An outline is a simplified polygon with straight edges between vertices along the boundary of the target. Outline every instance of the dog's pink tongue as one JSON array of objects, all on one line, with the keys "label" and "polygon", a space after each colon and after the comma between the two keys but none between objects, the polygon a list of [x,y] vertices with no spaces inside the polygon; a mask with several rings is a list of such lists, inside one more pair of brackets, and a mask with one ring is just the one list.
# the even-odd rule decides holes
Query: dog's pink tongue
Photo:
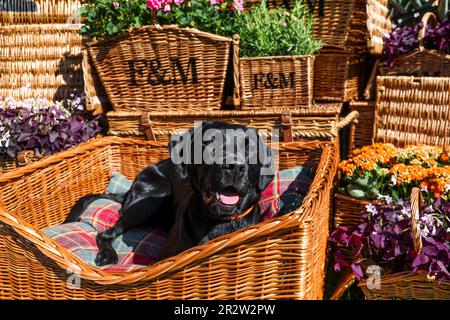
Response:
[{"label": "dog's pink tongue", "polygon": [[228,205],[232,205],[237,204],[239,200],[239,196],[236,192],[230,191],[223,191],[219,193],[220,201],[224,204]]}]

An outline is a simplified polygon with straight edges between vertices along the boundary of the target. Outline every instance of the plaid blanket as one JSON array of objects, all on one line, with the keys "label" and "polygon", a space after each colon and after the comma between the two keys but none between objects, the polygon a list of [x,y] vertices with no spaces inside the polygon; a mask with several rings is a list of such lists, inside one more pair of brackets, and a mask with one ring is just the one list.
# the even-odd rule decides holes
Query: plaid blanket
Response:
[{"label": "plaid blanket", "polygon": [[[97,234],[110,228],[117,222],[121,205],[111,200],[101,199],[91,203],[83,214],[80,222],[65,224],[48,228],[44,230],[47,235],[91,265],[95,265],[94,261],[98,250],[95,239]],[[301,206],[304,197],[308,191],[314,176],[314,171],[299,167],[295,167],[277,173],[274,179],[263,192],[259,204],[263,221],[279,215],[289,213]],[[114,271],[129,271],[155,262],[160,248],[167,238],[167,234],[164,230],[141,229],[132,229],[115,239],[113,246],[118,254],[119,261],[117,265],[102,266],[103,270]],[[123,193],[128,191],[132,182],[118,172],[113,172],[106,193]]]}]

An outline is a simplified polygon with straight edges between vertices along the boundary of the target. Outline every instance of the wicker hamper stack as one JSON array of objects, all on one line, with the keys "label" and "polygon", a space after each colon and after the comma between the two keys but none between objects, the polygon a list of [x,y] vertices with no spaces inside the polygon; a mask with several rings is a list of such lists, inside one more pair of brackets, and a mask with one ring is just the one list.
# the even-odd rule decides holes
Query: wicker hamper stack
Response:
[{"label": "wicker hamper stack", "polygon": [[79,0],[38,0],[32,1],[6,0],[0,13],[0,96],[6,97],[11,96],[17,99],[21,99],[39,96],[51,100],[59,100],[67,98],[73,93],[81,94],[84,90],[83,77],[81,66],[82,57],[81,52],[83,41],[79,33],[81,24],[77,23],[77,10],[81,4]]},{"label": "wicker hamper stack", "polygon": [[350,101],[359,98],[364,85],[365,60],[367,53],[367,39],[369,35],[367,28],[366,0],[344,0],[338,1],[324,0],[314,2],[313,10],[316,18],[314,25],[313,35],[323,42],[323,48],[316,58],[314,68],[314,96],[315,100],[336,101]]}]

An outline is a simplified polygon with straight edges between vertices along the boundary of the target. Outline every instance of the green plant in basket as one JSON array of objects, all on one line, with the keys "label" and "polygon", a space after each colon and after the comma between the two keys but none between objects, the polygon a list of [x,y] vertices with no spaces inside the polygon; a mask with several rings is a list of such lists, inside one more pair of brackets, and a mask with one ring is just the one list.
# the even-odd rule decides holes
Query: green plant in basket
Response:
[{"label": "green plant in basket", "polygon": [[235,17],[237,13],[243,10],[243,0],[123,0],[119,1],[115,0],[86,0],[80,12],[81,16],[85,18],[85,24],[82,28],[81,33],[87,35],[100,39],[109,38],[113,36],[122,34],[135,27],[139,27],[144,25],[157,24],[163,25],[176,24],[182,27],[196,28],[202,31],[208,32],[224,36],[231,36],[234,32]]},{"label": "green plant in basket", "polygon": [[304,2],[297,0],[289,11],[282,8],[268,9],[265,0],[258,6],[254,6],[247,12],[241,14],[237,16],[236,31],[240,37],[240,52],[242,57],[260,57],[269,56],[302,55],[312,55],[317,54],[321,47],[321,42],[312,37],[313,18],[307,6]]}]

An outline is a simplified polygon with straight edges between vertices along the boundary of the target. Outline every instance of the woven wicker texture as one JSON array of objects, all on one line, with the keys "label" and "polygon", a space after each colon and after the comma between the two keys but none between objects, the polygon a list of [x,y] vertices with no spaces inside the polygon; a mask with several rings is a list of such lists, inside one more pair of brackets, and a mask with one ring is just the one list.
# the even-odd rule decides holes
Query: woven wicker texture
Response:
[{"label": "woven wicker texture", "polygon": [[56,23],[79,23],[79,18],[77,15],[78,8],[81,7],[81,0],[2,0],[0,4],[0,25],[32,24],[37,23],[49,24]]},{"label": "woven wicker texture", "polygon": [[[426,272],[420,271],[416,273],[408,272],[395,273],[390,275],[383,275],[380,280],[381,288],[369,289],[366,281],[359,284],[367,299],[399,299],[438,300],[446,300],[450,299],[450,281],[435,281],[427,276]],[[414,250],[420,254],[422,251],[422,242],[419,224],[420,213],[423,209],[423,198],[419,188],[413,188],[411,195],[411,230],[413,241]]]},{"label": "woven wicker texture", "polygon": [[336,104],[323,107],[306,107],[288,111],[288,110],[273,109],[260,111],[232,111],[188,112],[153,113],[145,114],[141,112],[108,112],[109,135],[146,137],[161,142],[168,142],[170,135],[179,130],[186,130],[193,127],[195,121],[217,121],[229,123],[247,125],[266,132],[261,132],[270,136],[278,130],[281,141],[302,140],[311,140],[316,139],[332,141],[337,140],[340,129],[353,123],[359,114],[355,112],[342,119],[339,118],[342,105]]},{"label": "woven wicker texture", "polygon": [[222,37],[192,29],[182,29],[175,26],[146,26],[133,30],[129,33],[119,37],[91,44],[89,50],[93,63],[104,86],[108,97],[115,111],[134,110],[160,111],[167,110],[210,110],[219,109],[223,101],[224,86],[228,67],[232,43],[231,39]]},{"label": "woven wicker texture", "polygon": [[13,25],[0,27],[0,96],[11,96],[17,99],[22,99],[39,96],[51,100],[58,100],[67,98],[74,92],[82,93],[84,89],[81,65],[82,60],[81,49],[84,40],[79,34],[81,25],[71,24],[31,24],[29,25]]},{"label": "woven wicker texture", "polygon": [[368,35],[367,26],[366,0],[342,0],[338,1],[332,0],[323,0],[323,9],[320,11],[321,1],[316,0],[313,5],[315,20],[313,28],[313,35],[323,42],[324,47],[330,47],[351,52],[365,52],[367,49],[367,39]]},{"label": "woven wicker texture", "polygon": [[374,119],[375,105],[375,101],[353,101],[349,103],[349,107],[350,111],[355,111],[359,112],[358,123],[354,125],[356,126],[350,127],[355,129],[350,131],[349,149],[352,150],[357,149],[372,143],[373,131]]},{"label": "woven wicker texture", "polygon": [[367,28],[369,33],[368,46],[369,52],[374,55],[381,55],[383,48],[383,38],[387,36],[392,29],[392,25],[389,14],[388,5],[388,0],[367,0]]},{"label": "woven wicker texture", "polygon": [[239,63],[241,109],[261,108],[261,106],[268,108],[294,107],[302,105],[308,105],[312,102],[313,80],[313,72],[314,56],[281,56],[274,57],[240,58]]},{"label": "woven wicker texture", "polygon": [[97,115],[105,112],[111,109],[111,107],[104,88],[97,74],[90,58],[87,52],[87,50],[83,50],[82,55],[83,53],[82,67],[84,83],[84,91],[86,98],[86,109],[92,112],[93,115]]},{"label": "woven wicker texture", "polygon": [[[330,207],[330,194],[337,163],[337,150],[333,144],[318,141],[289,143],[280,145],[280,169],[300,165],[316,168],[316,176],[301,207],[294,212],[219,238],[147,267],[131,272],[116,273],[106,272],[86,264],[44,234],[40,229],[61,223],[74,202],[82,195],[103,192],[112,170],[119,170],[129,178],[133,178],[145,166],[168,156],[165,144],[126,138],[108,137],[96,139],[69,150],[0,176],[0,298],[68,299],[82,298],[97,299],[314,299],[323,298],[324,269]],[[66,284],[71,271],[79,274],[81,279],[81,289],[69,289]]]},{"label": "woven wicker texture", "polygon": [[411,144],[450,145],[450,77],[432,77],[378,76],[377,81],[377,100],[374,124],[374,140],[384,142],[392,143],[399,147]]},{"label": "woven wicker texture", "polygon": [[345,53],[341,52],[322,50],[320,54],[315,58],[314,69],[314,99],[328,101],[349,101],[358,99],[363,88],[364,60],[366,55]]},{"label": "woven wicker texture", "polygon": [[336,228],[340,226],[348,226],[349,228],[358,226],[361,222],[362,214],[366,210],[365,206],[369,204],[370,202],[363,200],[359,200],[345,195],[339,194],[335,194],[334,199],[334,227]]}]

